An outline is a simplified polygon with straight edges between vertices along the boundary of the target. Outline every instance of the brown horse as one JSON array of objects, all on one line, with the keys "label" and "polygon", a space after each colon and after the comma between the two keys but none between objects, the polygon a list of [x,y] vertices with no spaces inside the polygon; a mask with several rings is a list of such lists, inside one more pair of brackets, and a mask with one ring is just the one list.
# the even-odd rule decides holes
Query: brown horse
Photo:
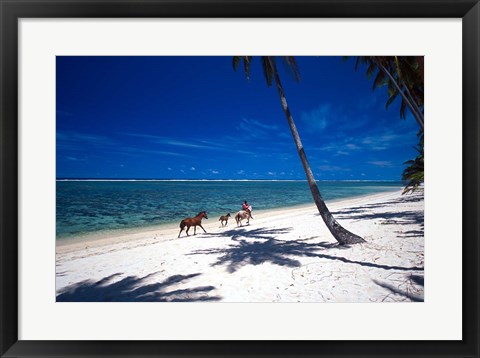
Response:
[{"label": "brown horse", "polygon": [[237,223],[237,226],[242,226],[241,222],[243,219],[247,219],[247,223],[249,226],[249,221],[251,217],[251,213],[250,210],[241,210],[236,214],[235,219]]},{"label": "brown horse", "polygon": [[231,215],[230,214],[229,212],[227,215],[223,216],[220,217],[219,220],[221,223],[222,227],[224,226],[223,222],[225,222],[225,227],[228,223],[228,220]]},{"label": "brown horse", "polygon": [[189,236],[188,232],[191,226],[195,227],[194,228],[194,236],[196,233],[196,226],[200,226],[206,234],[206,232],[204,228],[203,228],[201,224],[202,218],[204,218],[208,219],[208,217],[206,211],[203,211],[199,213],[193,218],[186,218],[181,221],[180,226],[180,231],[178,237],[179,238],[182,231],[184,230],[185,226],[187,227],[186,232],[187,236]]}]

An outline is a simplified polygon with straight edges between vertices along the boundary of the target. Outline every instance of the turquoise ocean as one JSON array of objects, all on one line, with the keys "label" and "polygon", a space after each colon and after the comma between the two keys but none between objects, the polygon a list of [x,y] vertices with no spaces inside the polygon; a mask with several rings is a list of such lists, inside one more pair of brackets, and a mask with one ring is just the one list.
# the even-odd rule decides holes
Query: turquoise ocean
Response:
[{"label": "turquoise ocean", "polygon": [[[295,206],[313,203],[307,181],[219,181],[127,180],[123,181],[57,180],[56,185],[56,238],[60,240],[113,230],[143,228],[180,222],[183,218],[194,216],[201,211],[206,210],[210,220],[217,221],[220,215],[240,210],[242,202],[246,199],[253,207],[253,211]],[[397,190],[402,187],[402,182],[348,181],[320,181],[318,184],[323,197],[326,201],[348,198],[370,194]]]}]

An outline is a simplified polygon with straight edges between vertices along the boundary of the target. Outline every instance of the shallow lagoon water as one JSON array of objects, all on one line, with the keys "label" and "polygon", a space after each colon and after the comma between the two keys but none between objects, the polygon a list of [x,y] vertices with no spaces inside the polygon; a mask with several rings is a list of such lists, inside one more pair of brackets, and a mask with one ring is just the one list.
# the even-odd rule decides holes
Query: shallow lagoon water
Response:
[{"label": "shallow lagoon water", "polygon": [[[233,213],[240,210],[242,202],[246,200],[253,206],[253,210],[264,210],[313,203],[307,181],[85,181],[81,180],[73,181],[56,181],[56,232],[57,240],[101,231],[147,227],[177,222],[186,217],[195,216],[199,211],[207,210],[210,219],[218,220],[219,216],[229,212]],[[318,184],[324,200],[333,200],[389,191],[401,189],[401,182],[378,182],[322,181]]]}]

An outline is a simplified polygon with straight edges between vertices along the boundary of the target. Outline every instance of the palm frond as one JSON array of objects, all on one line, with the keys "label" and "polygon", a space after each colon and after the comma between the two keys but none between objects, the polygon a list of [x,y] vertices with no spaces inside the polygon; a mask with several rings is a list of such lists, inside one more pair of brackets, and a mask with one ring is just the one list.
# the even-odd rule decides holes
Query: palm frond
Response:
[{"label": "palm frond", "polygon": [[251,56],[245,56],[243,59],[244,65],[244,69],[247,80],[249,80],[250,72],[250,68]]},{"label": "palm frond", "polygon": [[300,82],[300,74],[298,66],[294,57],[292,56],[282,56],[282,64],[283,62],[285,68],[292,76],[296,82]]},{"label": "palm frond", "polygon": [[393,96],[396,92],[398,95],[398,92],[392,81],[389,79],[387,83],[387,87],[388,93],[389,96]]},{"label": "palm frond", "polygon": [[241,61],[243,61],[244,67],[244,72],[247,80],[249,80],[250,70],[250,63],[252,56],[233,56],[232,61],[232,65],[235,71],[237,70]]},{"label": "palm frond", "polygon": [[388,99],[386,103],[386,104],[385,108],[388,109],[389,107],[394,101],[397,97],[398,96],[398,92],[394,92]]},{"label": "palm frond", "polygon": [[367,79],[371,79],[372,75],[374,74],[377,69],[377,67],[375,63],[371,62],[368,67],[366,73]]},{"label": "palm frond", "polygon": [[406,185],[402,194],[413,192],[419,188],[424,181],[424,156],[423,135],[423,131],[419,131],[419,145],[415,148],[419,154],[418,154],[416,158],[411,160],[406,161],[404,164],[409,166],[405,168],[402,174],[402,179],[406,184]]},{"label": "palm frond", "polygon": [[274,72],[274,70],[271,63],[275,63],[275,58],[273,57],[264,56],[261,58],[262,64],[263,72],[268,86],[271,86],[273,82]]},{"label": "palm frond", "polygon": [[377,88],[378,88],[382,87],[388,83],[388,80],[386,76],[382,71],[378,71],[373,83],[372,90],[374,90]]},{"label": "palm frond", "polygon": [[354,71],[357,71],[360,64],[363,64],[367,62],[367,58],[363,56],[357,56],[355,63],[354,69],[356,70]]},{"label": "palm frond", "polygon": [[240,56],[233,56],[232,59],[232,65],[234,70],[236,71],[238,68],[238,66],[240,62],[242,57]]}]

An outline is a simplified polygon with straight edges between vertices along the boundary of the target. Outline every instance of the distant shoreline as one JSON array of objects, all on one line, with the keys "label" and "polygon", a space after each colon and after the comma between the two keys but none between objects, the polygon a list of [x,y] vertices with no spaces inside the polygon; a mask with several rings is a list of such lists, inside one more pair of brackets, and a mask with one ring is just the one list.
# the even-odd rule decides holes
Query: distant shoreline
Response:
[{"label": "distant shoreline", "polygon": [[[56,246],[59,247],[81,244],[100,242],[116,241],[120,238],[120,241],[129,241],[140,236],[144,236],[149,234],[154,235],[159,232],[163,234],[166,232],[176,233],[178,230],[180,219],[178,221],[149,226],[140,226],[121,229],[109,229],[89,232],[84,234],[74,235],[68,237],[56,238]],[[286,212],[302,212],[306,210],[316,210],[313,200],[308,203],[257,210],[252,211],[254,218],[259,217],[265,217]],[[328,206],[333,205],[348,205],[359,200],[373,200],[380,197],[388,196],[400,190],[396,188],[392,190],[366,194],[343,198],[329,200],[325,201]],[[214,226],[218,224],[218,216],[209,216],[209,219],[204,221],[204,227]],[[229,222],[230,226],[236,226],[233,212]]]},{"label": "distant shoreline", "polygon": [[[113,234],[149,229],[167,225],[177,225],[181,219],[192,216],[205,209],[210,217],[218,217],[228,212],[233,213],[240,209],[240,203],[249,198],[256,212],[303,206],[313,204],[313,200],[306,181],[221,181],[217,180],[187,181],[183,180],[115,181],[79,180],[57,182],[56,241],[62,241],[80,238],[102,237]],[[350,199],[367,195],[399,190],[403,187],[400,182],[356,181],[329,181],[318,183],[324,198],[327,202]]]}]

